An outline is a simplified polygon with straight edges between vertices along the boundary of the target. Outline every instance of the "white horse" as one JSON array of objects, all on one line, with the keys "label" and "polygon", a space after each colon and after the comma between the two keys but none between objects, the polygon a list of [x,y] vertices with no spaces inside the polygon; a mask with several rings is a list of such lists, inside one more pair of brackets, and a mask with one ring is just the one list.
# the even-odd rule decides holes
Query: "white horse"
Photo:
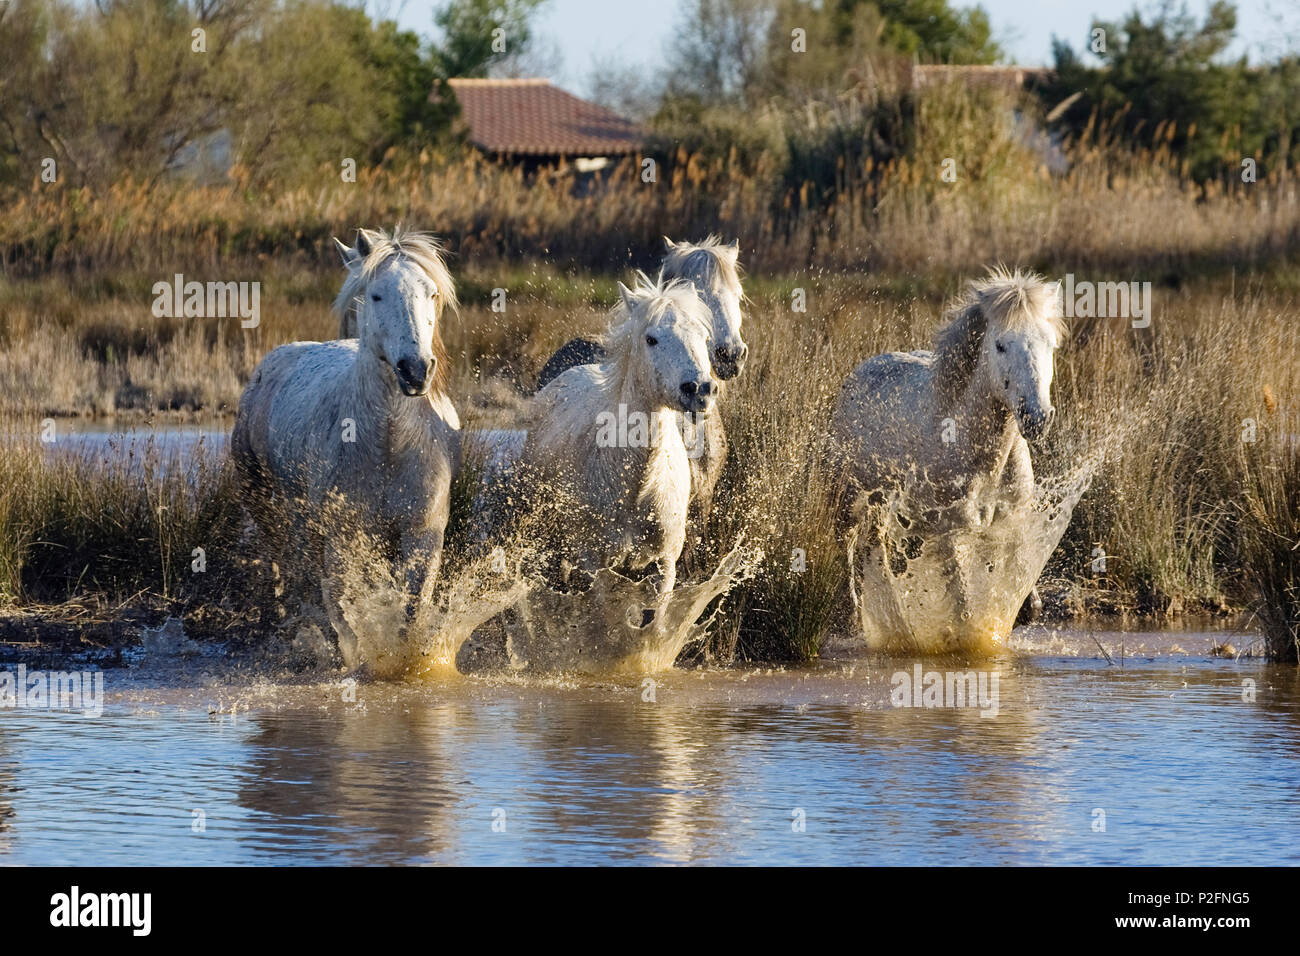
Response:
[{"label": "white horse", "polygon": [[[424,606],[439,568],[452,479],[460,460],[459,418],[445,390],[448,364],[438,325],[445,308],[455,306],[455,292],[438,243],[428,235],[399,231],[359,231],[354,248],[335,241],[349,274],[333,306],[340,317],[353,315],[359,338],[322,343],[296,342],[276,348],[261,361],[242,395],[230,449],[249,495],[250,512],[270,541],[281,540],[302,573],[323,572],[326,581],[352,531],[363,530],[389,545],[407,590],[408,614]],[[340,534],[317,535],[312,526],[321,510],[336,501],[342,505]],[[356,650],[351,636],[340,634],[340,648],[347,663]]]},{"label": "white horse", "polygon": [[642,275],[635,291],[619,285],[621,301],[614,314],[621,318],[605,336],[606,363],[571,367],[535,395],[528,417],[529,431],[514,477],[535,506],[549,500],[554,531],[553,547],[564,565],[591,574],[605,567],[623,566],[635,570],[653,565],[654,594],[665,595],[675,586],[676,564],[684,544],[691,475],[678,417],[681,412],[707,417],[715,408],[717,388],[710,365],[711,315],[691,284],[662,278],[653,282]]},{"label": "white horse", "polygon": [[[741,335],[743,292],[738,261],[739,247],[737,241],[727,244],[712,234],[700,243],[674,242],[666,237],[667,251],[660,273],[665,280],[680,280],[691,283],[710,312],[713,347],[710,356],[713,374],[719,383],[718,398],[722,392],[721,383],[737,377],[743,370],[749,350]],[[715,487],[726,461],[728,444],[721,416],[714,414],[686,430],[696,444],[691,449],[691,526],[710,512]],[[578,338],[571,340],[554,353],[538,374],[539,390],[570,367],[604,362],[607,357],[606,346],[601,342]]]},{"label": "white horse", "polygon": [[[892,497],[904,508],[897,519],[910,535],[922,537],[987,526],[997,518],[1029,505],[1034,495],[1034,475],[1028,442],[1044,437],[1055,414],[1050,395],[1056,353],[1064,334],[1059,287],[1031,273],[993,268],[986,278],[971,283],[936,335],[933,351],[882,354],[862,362],[843,384],[831,425],[831,459],[846,478],[840,503],[840,530],[858,529],[868,515]],[[950,597],[959,614],[968,606],[967,588],[954,555],[947,555]]]}]

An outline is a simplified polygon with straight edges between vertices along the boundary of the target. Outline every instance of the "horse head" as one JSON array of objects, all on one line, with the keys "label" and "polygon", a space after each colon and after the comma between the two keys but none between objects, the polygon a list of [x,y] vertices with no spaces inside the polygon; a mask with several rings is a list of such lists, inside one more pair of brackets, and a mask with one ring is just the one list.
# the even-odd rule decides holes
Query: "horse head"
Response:
[{"label": "horse head", "polygon": [[990,400],[1011,414],[1024,438],[1033,442],[1045,437],[1055,413],[1051,398],[1055,350],[1060,346],[1064,332],[1058,283],[1048,283],[1032,273],[994,269],[987,277],[972,283],[954,310],[952,319],[937,333],[935,348],[939,363],[937,374],[945,405],[957,400],[974,383]]},{"label": "horse head", "polygon": [[710,414],[716,401],[718,387],[713,378],[710,354],[711,318],[708,309],[691,284],[679,281],[651,281],[643,276],[635,291],[619,283],[619,291],[628,318],[607,344],[612,355],[620,355],[645,391],[645,396],[662,406],[700,415]]},{"label": "horse head", "polygon": [[1057,286],[1017,272],[999,283],[988,285],[979,293],[980,307],[988,321],[981,349],[981,363],[987,371],[989,389],[1014,417],[1020,432],[1027,441],[1038,441],[1046,436],[1055,414],[1051,394],[1055,351],[1061,345],[1062,322]]},{"label": "horse head", "polygon": [[743,292],[739,276],[738,243],[725,244],[715,236],[709,236],[702,243],[675,242],[665,236],[668,251],[663,264],[663,276],[671,280],[676,279],[690,282],[711,314],[713,348],[710,358],[714,373],[721,380],[729,380],[740,374],[747,358],[748,348],[741,336]]},{"label": "horse head", "polygon": [[423,396],[446,381],[445,352],[438,326],[444,307],[456,305],[454,287],[437,242],[428,235],[397,230],[392,235],[379,231],[359,230],[355,246],[347,247],[335,240],[349,273],[335,306],[337,310],[354,309],[359,346],[392,368],[401,391],[408,396]]}]

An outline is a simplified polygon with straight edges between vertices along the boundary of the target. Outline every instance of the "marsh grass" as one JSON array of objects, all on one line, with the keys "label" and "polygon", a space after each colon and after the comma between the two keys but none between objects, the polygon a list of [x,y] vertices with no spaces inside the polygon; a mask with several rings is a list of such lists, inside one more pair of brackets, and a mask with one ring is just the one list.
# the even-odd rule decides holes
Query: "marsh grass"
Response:
[{"label": "marsh grass", "polygon": [[[0,456],[0,598],[10,605],[56,604],[94,595],[110,605],[147,597],[148,601],[179,608],[204,603],[230,603],[236,595],[246,595],[244,576],[248,557],[241,549],[243,511],[233,474],[225,459],[199,446],[180,461],[149,441],[114,448],[103,456],[39,444],[35,426],[10,421],[3,427],[7,434]],[[196,570],[196,549],[203,549],[201,570]]]},{"label": "marsh grass", "polygon": [[[1300,194],[1295,176],[1279,172],[1258,183],[1190,181],[1165,142],[1143,152],[1127,149],[1104,130],[1091,129],[1077,141],[1050,146],[1031,124],[1038,107],[1022,97],[940,83],[915,102],[913,128],[887,161],[851,147],[790,176],[774,176],[762,157],[751,162],[734,150],[688,152],[680,147],[660,151],[655,182],[641,180],[641,156],[621,163],[597,189],[575,190],[571,169],[529,175],[470,156],[450,162],[423,159],[360,169],[357,183],[342,183],[335,167],[256,190],[242,181],[206,186],[171,181],[150,185],[125,180],[98,190],[39,185],[10,192],[0,224],[0,272],[11,275],[144,273],[167,279],[176,271],[231,280],[267,279],[267,272],[303,272],[336,262],[330,236],[350,236],[357,226],[414,222],[446,238],[464,264],[492,264],[508,279],[523,262],[546,262],[561,275],[582,269],[606,276],[657,260],[665,233],[678,238],[718,232],[739,238],[751,273],[788,273],[819,267],[899,275],[966,275],[997,259],[1036,266],[1166,275],[1251,268],[1294,255],[1300,240]],[[573,288],[563,280],[546,293],[553,302]],[[817,132],[794,124],[786,135],[802,140]],[[942,175],[949,159],[955,177]]]},{"label": "marsh grass", "polygon": [[1295,662],[1300,658],[1300,431],[1300,421],[1293,415],[1285,424],[1279,423],[1255,444],[1242,449],[1242,492],[1235,508],[1235,558],[1239,567],[1245,595],[1264,632],[1269,657]]}]

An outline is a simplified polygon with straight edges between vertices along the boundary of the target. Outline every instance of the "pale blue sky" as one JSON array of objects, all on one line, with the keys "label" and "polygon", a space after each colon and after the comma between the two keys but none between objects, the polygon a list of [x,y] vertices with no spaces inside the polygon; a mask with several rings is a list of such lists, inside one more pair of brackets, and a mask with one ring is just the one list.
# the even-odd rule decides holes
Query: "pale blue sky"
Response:
[{"label": "pale blue sky", "polygon": [[[560,84],[580,92],[596,61],[603,59],[625,64],[661,64],[674,30],[683,23],[680,11],[690,0],[548,0],[537,21],[543,47],[557,54],[559,68],[552,75]],[[1016,62],[1028,65],[1049,64],[1051,35],[1063,36],[1080,49],[1092,18],[1117,19],[1136,5],[1146,9],[1150,0],[983,0],[981,4],[990,14],[997,36]],[[1268,44],[1278,44],[1280,32],[1300,34],[1300,0],[1237,0],[1239,49],[1253,54]],[[403,25],[427,35],[433,34],[432,14],[445,0],[370,0],[371,11],[397,17]],[[1189,9],[1200,18],[1208,5],[1208,0],[1189,0]],[[1295,28],[1279,32],[1279,14]]]}]

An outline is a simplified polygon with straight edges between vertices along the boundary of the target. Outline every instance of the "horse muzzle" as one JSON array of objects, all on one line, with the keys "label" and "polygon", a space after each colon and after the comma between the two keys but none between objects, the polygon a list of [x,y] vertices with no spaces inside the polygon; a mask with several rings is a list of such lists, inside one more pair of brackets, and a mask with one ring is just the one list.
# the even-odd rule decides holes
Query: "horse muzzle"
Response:
[{"label": "horse muzzle", "polygon": [[688,381],[682,383],[679,390],[678,401],[682,411],[705,417],[711,412],[716,396],[716,389],[712,382],[706,380],[702,382]]},{"label": "horse muzzle", "polygon": [[1049,431],[1055,415],[1055,408],[1050,408],[1043,410],[1030,411],[1022,404],[1016,416],[1018,425],[1022,435],[1027,441],[1036,442],[1044,439]]},{"label": "horse muzzle", "polygon": [[436,357],[427,363],[422,359],[404,359],[398,361],[394,367],[397,376],[400,389],[406,396],[415,397],[427,394],[436,368]]},{"label": "horse muzzle", "polygon": [[724,381],[737,377],[742,371],[748,355],[748,347],[743,342],[734,347],[726,347],[720,346],[715,349],[711,357],[711,364],[714,374],[720,379]]}]

